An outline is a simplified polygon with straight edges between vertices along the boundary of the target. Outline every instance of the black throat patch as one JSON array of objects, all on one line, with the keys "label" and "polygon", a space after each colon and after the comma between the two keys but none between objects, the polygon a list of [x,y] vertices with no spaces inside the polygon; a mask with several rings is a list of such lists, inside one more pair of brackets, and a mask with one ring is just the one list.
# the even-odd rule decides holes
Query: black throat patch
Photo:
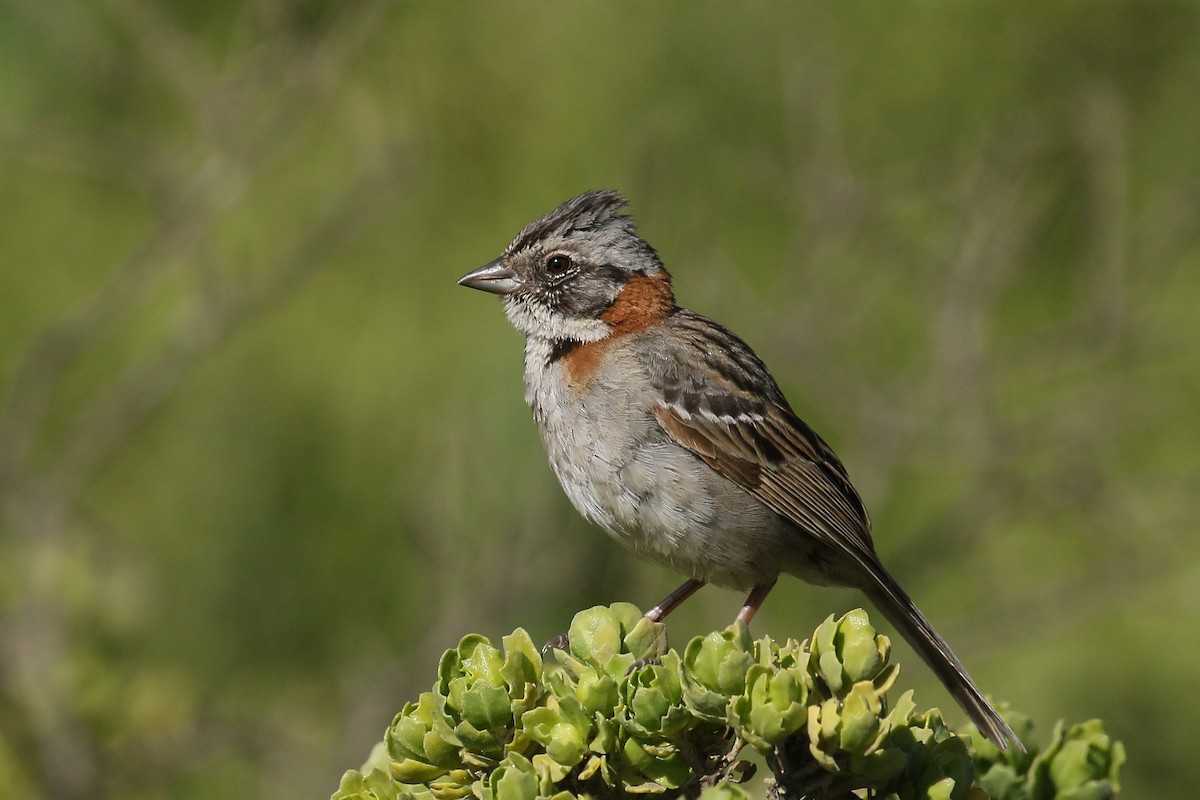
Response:
[{"label": "black throat patch", "polygon": [[573,339],[563,339],[555,342],[547,359],[547,366],[550,366],[568,355],[583,343]]}]

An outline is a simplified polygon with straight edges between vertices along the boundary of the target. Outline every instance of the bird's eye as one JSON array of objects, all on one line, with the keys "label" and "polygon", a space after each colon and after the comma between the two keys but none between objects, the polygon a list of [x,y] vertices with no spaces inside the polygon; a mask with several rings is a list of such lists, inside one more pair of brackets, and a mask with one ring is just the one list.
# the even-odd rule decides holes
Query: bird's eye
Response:
[{"label": "bird's eye", "polygon": [[573,268],[573,262],[570,257],[562,254],[556,254],[549,257],[546,262],[545,267],[547,274],[553,277],[560,277],[568,273]]}]

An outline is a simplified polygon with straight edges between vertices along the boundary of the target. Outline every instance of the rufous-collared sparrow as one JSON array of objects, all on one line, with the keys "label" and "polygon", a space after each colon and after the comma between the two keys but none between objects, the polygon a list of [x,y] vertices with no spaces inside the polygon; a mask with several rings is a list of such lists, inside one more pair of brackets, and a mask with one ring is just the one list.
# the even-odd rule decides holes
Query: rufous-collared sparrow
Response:
[{"label": "rufous-collared sparrow", "polygon": [[738,619],[748,623],[782,571],[816,584],[856,587],[864,592],[916,649],[987,738],[1000,747],[1021,742],[972,682],[961,662],[876,557],[868,514],[842,463],[825,442],[793,412],[767,368],[747,344],[723,326],[676,305],[669,276],[654,249],[638,235],[620,194],[608,190],[584,192],[523,228],[499,258],[459,279],[462,285],[501,295],[509,321],[525,336],[525,398],[533,413],[552,467],[568,497],[581,514],[635,552],[691,577],[646,616],[658,621],[706,582],[750,592]]}]

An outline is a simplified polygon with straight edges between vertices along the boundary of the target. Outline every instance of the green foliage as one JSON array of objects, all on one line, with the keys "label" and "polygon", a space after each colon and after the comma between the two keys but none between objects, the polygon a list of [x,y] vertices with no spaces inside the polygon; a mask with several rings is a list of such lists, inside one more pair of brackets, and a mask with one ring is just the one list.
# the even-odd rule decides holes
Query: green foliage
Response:
[{"label": "green foliage", "polygon": [[[452,283],[501,249],[530,217],[588,187],[617,186],[675,278],[680,302],[728,325],[763,355],[795,409],[837,449],[870,506],[880,554],[982,678],[1040,720],[1102,718],[1128,742],[1150,743],[1120,775],[1130,796],[1189,797],[1200,782],[1200,730],[1192,707],[1161,687],[1200,684],[1200,640],[1185,635],[1200,603],[1199,463],[1200,297],[1200,2],[756,3],[679,3],[132,2],[0,2],[0,693],[0,797],[110,800],[310,797],[328,791],[401,705],[431,687],[438,656],[466,630],[558,632],[574,611],[613,596],[649,598],[676,579],[632,558],[578,516],[554,481],[521,394],[521,342],[495,302]],[[804,639],[785,609],[847,602],[829,590],[781,580],[757,624]],[[708,632],[704,598],[675,612],[675,630]],[[488,569],[447,591],[466,554]],[[903,676],[927,700],[935,678],[918,668]]]},{"label": "green foliage", "polygon": [[568,649],[551,649],[545,662],[526,632],[519,628],[497,648],[475,633],[444,654],[434,688],[403,708],[362,770],[346,772],[332,800],[524,800],[637,795],[702,797],[706,800],[743,800],[749,796],[741,785],[755,770],[740,754],[750,746],[774,773],[767,781],[770,796],[843,798],[860,789],[893,800],[1097,800],[1116,797],[1124,751],[1096,720],[1069,728],[1059,722],[1047,747],[1039,749],[1032,740],[1032,724],[1023,715],[1008,716],[1029,752],[1001,751],[972,729],[958,734],[947,727],[936,709],[917,712],[909,691],[891,705],[887,695],[899,676],[887,638],[877,633],[862,609],[826,619],[806,642],[751,639],[744,624],[692,639],[680,655],[666,646],[665,625],[649,621],[631,604],[618,604],[581,611],[571,623]]},{"label": "green foliage", "polygon": [[[1065,800],[1104,800],[1116,796],[1119,786],[1118,773],[1126,758],[1122,742],[1111,740],[1099,719],[1068,727],[1061,720],[1057,723],[1047,746],[1034,753],[1003,752],[977,734],[973,735],[978,784],[995,800],[1035,800],[1054,796]],[[1024,741],[1032,726],[1028,719],[1017,714],[1008,719]]]}]

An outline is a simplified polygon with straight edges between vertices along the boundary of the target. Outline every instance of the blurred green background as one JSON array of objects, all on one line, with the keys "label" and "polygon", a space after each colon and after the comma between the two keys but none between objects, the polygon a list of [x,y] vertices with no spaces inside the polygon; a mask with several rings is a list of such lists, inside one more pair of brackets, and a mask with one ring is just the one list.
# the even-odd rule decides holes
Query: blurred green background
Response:
[{"label": "blurred green background", "polygon": [[[1194,686],[1200,681],[1200,469],[1200,7],[1195,2],[1023,3],[381,3],[0,0],[0,796],[28,798],[327,797],[344,769],[358,766],[401,704],[432,683],[437,656],[470,630],[495,637],[523,625],[540,641],[562,630],[576,609],[626,599],[648,608],[681,579],[637,560],[579,519],[555,484],[521,395],[521,342],[494,299],[455,286],[458,276],[495,256],[524,223],[585,188],[619,187],[675,277],[680,302],[731,325],[765,357],[798,411],[839,450],[872,510],[879,551],[990,693],[1033,715],[1041,726],[1102,716],[1129,747],[1129,796],[1188,797],[1200,782]],[[864,602],[857,594],[782,581],[754,625],[758,634],[805,636],[824,616]],[[708,588],[672,618],[673,643],[727,624],[743,598]],[[903,684],[962,720],[930,673],[902,646]]]}]

